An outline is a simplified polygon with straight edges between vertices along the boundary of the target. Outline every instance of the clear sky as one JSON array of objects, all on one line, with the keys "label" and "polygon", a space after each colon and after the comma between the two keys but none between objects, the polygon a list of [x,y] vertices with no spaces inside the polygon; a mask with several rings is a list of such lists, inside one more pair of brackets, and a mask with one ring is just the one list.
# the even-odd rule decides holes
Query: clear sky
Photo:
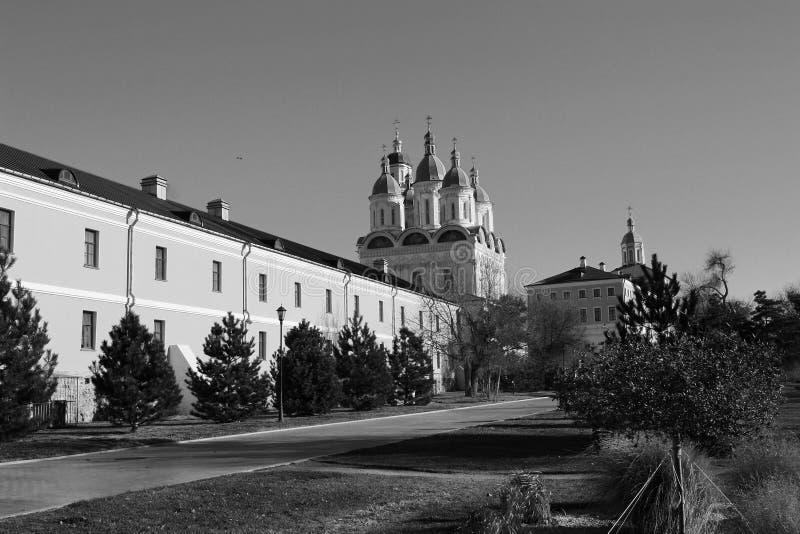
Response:
[{"label": "clear sky", "polygon": [[629,203],[649,254],[655,252],[677,272],[698,269],[709,247],[730,248],[738,266],[732,282],[734,295],[747,298],[759,287],[772,292],[800,282],[798,222],[800,149],[800,1],[561,0],[512,2],[378,2],[181,2],[159,1],[48,2],[3,0],[0,21],[0,141],[138,187],[139,179],[155,171],[168,178],[171,197],[199,208],[220,195],[231,203],[233,219],[355,260],[355,240],[368,231],[368,196],[379,173],[380,145],[391,143],[394,119],[398,117],[405,149],[416,162],[421,157],[426,114],[431,114],[441,157],[448,165],[449,139],[457,135],[464,160],[477,156],[483,184],[495,203],[495,229],[507,241],[509,270],[535,270],[542,278],[576,266],[580,255],[617,266]]}]

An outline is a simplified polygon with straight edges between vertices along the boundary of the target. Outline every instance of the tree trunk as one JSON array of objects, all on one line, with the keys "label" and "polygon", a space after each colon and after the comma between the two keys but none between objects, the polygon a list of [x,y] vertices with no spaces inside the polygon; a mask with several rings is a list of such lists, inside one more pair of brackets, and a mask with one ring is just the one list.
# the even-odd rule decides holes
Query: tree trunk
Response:
[{"label": "tree trunk", "polygon": [[467,397],[475,397],[475,390],[473,386],[473,378],[472,367],[471,362],[465,360],[464,367],[464,373],[465,395]]},{"label": "tree trunk", "polygon": [[685,534],[685,528],[686,524],[685,517],[685,505],[684,484],[681,461],[682,450],[679,436],[673,436],[672,454],[673,458],[673,463],[677,477],[678,505],[678,528],[679,526],[678,534]]}]

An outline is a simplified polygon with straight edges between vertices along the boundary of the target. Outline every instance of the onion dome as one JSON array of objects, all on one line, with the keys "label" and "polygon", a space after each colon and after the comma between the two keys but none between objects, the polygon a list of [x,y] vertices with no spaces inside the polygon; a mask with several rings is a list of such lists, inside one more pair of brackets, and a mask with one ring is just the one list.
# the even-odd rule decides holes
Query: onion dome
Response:
[{"label": "onion dome", "polygon": [[633,218],[631,212],[633,210],[629,208],[629,216],[627,220],[628,232],[624,235],[621,244],[623,245],[628,244],[641,243],[643,238],[635,231],[635,222]]},{"label": "onion dome", "polygon": [[444,177],[442,188],[453,186],[460,187],[470,187],[471,185],[470,181],[465,172],[460,167],[460,154],[457,149],[457,139],[453,137],[453,149],[451,153],[451,168]]},{"label": "onion dome", "polygon": [[443,163],[436,155],[435,137],[430,130],[430,123],[431,119],[428,115],[428,130],[424,136],[425,154],[417,168],[415,182],[436,181],[440,181],[444,178],[445,170]]},{"label": "onion dome", "polygon": [[400,185],[390,172],[388,158],[385,152],[381,159],[381,174],[373,186],[372,195],[401,195],[402,191]]},{"label": "onion dome", "polygon": [[477,166],[475,162],[475,158],[473,156],[472,161],[472,167],[470,171],[470,175],[472,180],[472,186],[475,190],[475,196],[476,202],[491,202],[488,194],[485,190],[479,183],[479,172]]},{"label": "onion dome", "polygon": [[408,155],[402,151],[402,142],[399,136],[399,130],[397,126],[400,122],[396,120],[394,123],[395,125],[395,137],[393,141],[393,152],[388,155],[389,163],[390,165],[405,164],[409,166],[413,165]]}]

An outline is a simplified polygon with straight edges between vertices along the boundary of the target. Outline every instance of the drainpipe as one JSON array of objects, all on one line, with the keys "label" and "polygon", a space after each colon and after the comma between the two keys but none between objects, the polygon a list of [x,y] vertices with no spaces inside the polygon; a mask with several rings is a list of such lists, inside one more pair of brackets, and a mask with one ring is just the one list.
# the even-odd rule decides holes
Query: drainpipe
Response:
[{"label": "drainpipe", "polygon": [[138,221],[139,215],[139,210],[135,207],[131,207],[126,217],[126,224],[128,225],[127,234],[127,254],[126,277],[126,297],[125,310],[126,314],[130,312],[135,304],[135,296],[133,293],[133,245],[134,227]]},{"label": "drainpipe", "polygon": [[346,325],[349,318],[349,285],[351,281],[352,275],[350,271],[346,271],[343,278],[344,286],[344,324]]},{"label": "drainpipe", "polygon": [[247,263],[247,259],[251,252],[252,247],[250,242],[244,242],[242,246],[242,266],[243,296],[242,294],[243,318],[245,324],[251,324],[250,315],[248,309],[248,298],[247,300],[248,288]]},{"label": "drainpipe", "polygon": [[396,334],[396,309],[395,300],[398,293],[397,287],[393,285],[391,293],[392,301],[392,336],[394,337]]}]

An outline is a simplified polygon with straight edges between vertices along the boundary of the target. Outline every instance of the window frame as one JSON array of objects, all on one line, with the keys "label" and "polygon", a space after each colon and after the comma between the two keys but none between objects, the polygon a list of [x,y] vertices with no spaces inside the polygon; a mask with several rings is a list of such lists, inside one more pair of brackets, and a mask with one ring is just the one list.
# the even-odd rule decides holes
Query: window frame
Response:
[{"label": "window frame", "polygon": [[258,357],[263,360],[265,360],[267,356],[267,350],[266,346],[267,342],[267,331],[258,331]]},{"label": "window frame", "polygon": [[602,298],[602,288],[593,288],[593,298]]},{"label": "window frame", "polygon": [[379,322],[384,322],[384,304],[383,300],[379,300],[378,303],[379,318]]},{"label": "window frame", "polygon": [[609,306],[607,312],[608,316],[608,320],[616,322],[617,320],[616,315],[616,311],[617,311],[615,306]]},{"label": "window frame", "polygon": [[[84,268],[99,269],[99,231],[91,228],[85,228],[84,249]],[[92,234],[94,242],[90,243],[87,239]],[[89,250],[90,245],[92,248],[91,256],[90,257]],[[91,264],[87,261],[91,257]]]},{"label": "window frame", "polygon": [[[96,334],[97,312],[88,310],[83,310],[82,313],[81,346],[81,350],[95,350],[96,344]],[[87,325],[89,328],[89,341],[87,345],[86,331]],[[86,321],[87,317],[91,320],[88,325]]]},{"label": "window frame", "polygon": [[212,260],[212,292],[222,293],[222,263],[216,260]]},{"label": "window frame", "polygon": [[354,316],[359,316],[360,314],[360,297],[357,293],[353,295],[354,299]]},{"label": "window frame", "polygon": [[600,307],[594,307],[593,311],[594,321],[595,322],[602,322],[602,308]]},{"label": "window frame", "polygon": [[579,311],[579,319],[580,323],[585,324],[589,323],[588,322],[588,313],[587,308],[580,308]]},{"label": "window frame", "polygon": [[570,300],[571,298],[571,291],[563,291],[562,294],[562,299],[565,300]]},{"label": "window frame", "polygon": [[405,314],[405,306],[400,305],[400,321],[401,327],[405,327],[405,319],[406,321]]},{"label": "window frame", "polygon": [[258,302],[267,302],[267,277],[266,273],[259,273],[258,278]]},{"label": "window frame", "polygon": [[295,308],[302,308],[302,286],[300,282],[294,282],[294,302]]},{"label": "window frame", "polygon": [[[153,325],[153,336],[155,341],[160,341],[162,345],[165,345],[165,320],[159,319],[155,319]],[[160,332],[158,331],[160,326]]]},{"label": "window frame", "polygon": [[332,290],[330,289],[326,289],[325,291],[325,295],[326,299],[325,306],[326,313],[330,314],[333,313],[333,304],[332,297],[333,299]]},{"label": "window frame", "polygon": [[607,287],[606,296],[609,297],[615,297],[616,295],[616,291],[614,286],[609,286]]},{"label": "window frame", "polygon": [[[155,259],[155,281],[167,281],[167,248],[162,246],[156,246]],[[159,251],[161,251],[162,255],[161,259],[159,261]]]},{"label": "window frame", "polygon": [[[7,240],[8,242],[7,247],[4,249],[0,245],[0,249],[6,250],[8,252],[13,252],[14,246],[14,232],[15,212],[11,210],[0,208],[0,213],[7,214],[8,216],[8,226],[7,224],[8,232]],[[2,238],[2,228],[7,226],[0,223],[0,241]]]},{"label": "window frame", "polygon": [[580,289],[578,292],[578,298],[581,299],[586,299],[587,297],[587,293],[586,289]]}]

